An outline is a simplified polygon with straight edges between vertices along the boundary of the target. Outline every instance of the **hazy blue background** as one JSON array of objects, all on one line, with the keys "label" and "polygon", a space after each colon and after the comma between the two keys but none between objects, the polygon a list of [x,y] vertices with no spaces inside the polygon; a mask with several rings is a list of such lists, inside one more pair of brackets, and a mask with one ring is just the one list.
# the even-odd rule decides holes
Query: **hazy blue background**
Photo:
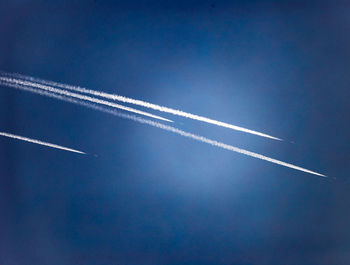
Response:
[{"label": "hazy blue background", "polygon": [[85,151],[99,156],[84,156],[0,137],[0,261],[1,265],[40,264],[265,264],[350,264],[350,140],[350,88],[350,6],[348,1],[49,1],[1,0],[0,5],[0,70],[18,73],[120,94],[183,110],[267,133],[288,140],[278,142],[168,115],[179,128],[314,170],[336,178],[329,180],[223,150],[157,129],[71,104],[4,87],[0,87],[0,131],[31,137]]}]

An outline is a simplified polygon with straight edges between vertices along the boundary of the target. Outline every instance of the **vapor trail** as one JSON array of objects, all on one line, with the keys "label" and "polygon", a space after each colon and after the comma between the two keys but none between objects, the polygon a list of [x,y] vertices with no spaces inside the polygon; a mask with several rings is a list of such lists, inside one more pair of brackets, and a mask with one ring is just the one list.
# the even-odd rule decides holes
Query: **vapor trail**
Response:
[{"label": "vapor trail", "polygon": [[212,119],[194,114],[188,113],[183,111],[162,106],[140,100],[138,100],[118,95],[92,90],[70,85],[58,83],[56,82],[43,80],[38,78],[28,77],[23,75],[17,74],[10,74],[6,73],[7,76],[12,76],[32,81],[33,82],[37,82],[48,85],[62,88],[78,92],[92,95],[101,97],[132,104],[140,106],[175,115],[195,120],[200,121],[219,126],[255,135],[272,139],[282,141],[282,139],[266,134],[256,131],[234,125]]},{"label": "vapor trail", "polygon": [[0,81],[2,81],[6,83],[11,83],[26,86],[36,87],[37,88],[54,93],[55,93],[82,100],[89,101],[95,103],[105,105],[114,108],[116,108],[135,113],[153,118],[169,122],[174,122],[170,120],[156,115],[154,115],[143,111],[137,110],[132,108],[117,104],[107,101],[96,98],[91,97],[84,95],[70,92],[65,90],[59,89],[46,85],[44,85],[29,81],[25,81],[13,78],[4,77],[0,76]]},{"label": "vapor trail", "polygon": [[86,155],[85,154],[87,153],[81,151],[65,147],[58,145],[45,142],[38,140],[16,135],[7,133],[5,132],[0,132],[0,136],[8,137],[11,138],[28,142],[32,143],[49,147],[63,150],[77,153]]},{"label": "vapor trail", "polygon": [[224,149],[246,155],[252,157],[256,158],[272,163],[297,170],[312,174],[323,177],[327,177],[327,176],[301,167],[272,158],[256,153],[243,149],[230,145],[214,140],[198,135],[187,132],[184,131],[171,126],[165,125],[149,120],[148,120],[131,115],[125,114],[119,114],[118,116],[133,120],[142,123],[146,124],[168,131],[182,136],[218,147]]},{"label": "vapor trail", "polygon": [[132,120],[139,123],[145,124],[164,130],[198,141],[209,144],[213,146],[217,147],[242,154],[259,159],[272,163],[300,171],[319,176],[324,177],[328,177],[324,175],[289,163],[288,163],[272,158],[253,152],[230,145],[214,140],[198,135],[183,131],[174,127],[166,125],[153,121],[141,118],[133,115],[121,113],[115,110],[116,109],[111,109],[84,101],[75,99],[60,95],[50,92],[44,91],[30,87],[26,87],[22,85],[15,84],[13,83],[7,84],[3,82],[3,85],[11,86],[22,90],[26,90],[35,93],[65,101],[84,106],[93,109],[114,115],[121,118]]},{"label": "vapor trail", "polygon": [[106,112],[122,118],[128,119],[162,129],[185,137],[217,147],[242,154],[252,157],[260,159],[268,162],[286,167],[300,171],[319,176],[323,177],[327,177],[326,175],[309,170],[304,168],[269,157],[253,152],[230,145],[214,140],[198,135],[184,131],[174,127],[166,125],[153,121],[138,117],[133,115],[121,113],[115,110],[111,110],[98,106],[91,107],[104,112]]}]

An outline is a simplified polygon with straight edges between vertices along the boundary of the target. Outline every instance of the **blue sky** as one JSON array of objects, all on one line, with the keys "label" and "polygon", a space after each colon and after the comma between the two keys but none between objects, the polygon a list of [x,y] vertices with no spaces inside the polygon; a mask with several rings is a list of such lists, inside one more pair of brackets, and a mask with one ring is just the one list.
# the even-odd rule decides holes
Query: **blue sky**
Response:
[{"label": "blue sky", "polygon": [[1,137],[0,142],[0,264],[282,264],[348,264],[350,259],[349,165],[350,151],[349,140],[350,26],[349,3],[333,1],[228,1],[16,1],[0,2],[0,70],[26,75],[118,94],[182,110],[270,134],[287,140],[279,142],[166,114],[178,128],[320,172],[333,178],[325,179],[223,150],[154,128],[76,105],[2,86],[0,90],[0,130],[73,148],[95,155],[84,156]]}]

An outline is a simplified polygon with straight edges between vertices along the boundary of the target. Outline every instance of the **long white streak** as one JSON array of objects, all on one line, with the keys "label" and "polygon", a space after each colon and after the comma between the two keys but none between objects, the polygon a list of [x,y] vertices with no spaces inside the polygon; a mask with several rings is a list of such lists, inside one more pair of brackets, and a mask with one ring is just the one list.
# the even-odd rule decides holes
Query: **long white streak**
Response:
[{"label": "long white streak", "polygon": [[171,126],[165,125],[152,121],[126,114],[121,114],[120,118],[121,117],[127,118],[159,128],[173,133],[205,143],[221,148],[256,158],[272,163],[297,170],[312,174],[323,177],[327,177],[327,176],[301,167],[272,158],[256,153],[243,149],[230,145],[214,140],[178,129]]},{"label": "long white streak", "polygon": [[116,108],[135,113],[149,117],[169,122],[174,122],[170,120],[156,115],[155,115],[128,107],[103,100],[75,93],[70,92],[65,90],[55,88],[51,86],[39,84],[34,82],[19,80],[19,79],[4,77],[0,76],[0,81],[4,81],[4,82],[17,84],[19,85],[35,87],[43,90],[71,97],[99,104],[108,106],[114,108]]},{"label": "long white streak", "polygon": [[121,118],[132,120],[139,123],[145,124],[164,130],[195,140],[217,147],[242,154],[259,159],[272,163],[300,171],[319,176],[323,177],[327,177],[326,175],[309,170],[304,168],[269,157],[253,152],[230,145],[214,140],[198,135],[183,131],[174,127],[166,125],[153,121],[142,118],[132,115],[118,112],[114,109],[111,109],[84,101],[75,99],[49,92],[44,91],[37,89],[29,87],[25,87],[20,85],[11,83],[12,84],[0,83],[1,84],[14,87],[19,89],[26,90],[46,96],[69,102],[87,107],[93,109],[114,115]]},{"label": "long white streak", "polygon": [[85,154],[87,153],[77,150],[73,149],[58,145],[41,141],[39,140],[29,138],[21,136],[8,133],[4,132],[0,132],[0,136],[8,137],[11,138],[28,142],[32,143],[49,147],[63,150],[81,154]]},{"label": "long white streak", "polygon": [[132,104],[140,106],[175,115],[180,116],[191,119],[204,122],[215,125],[251,134],[276,140],[282,141],[282,139],[263,133],[234,125],[212,119],[194,114],[189,113],[179,110],[166,107],[151,103],[122,96],[83,88],[76,86],[68,85],[50,81],[43,80],[38,78],[28,77],[23,75],[17,74],[11,74],[5,73],[9,76],[13,76],[31,81],[62,88],[78,92],[92,95],[114,100]]}]

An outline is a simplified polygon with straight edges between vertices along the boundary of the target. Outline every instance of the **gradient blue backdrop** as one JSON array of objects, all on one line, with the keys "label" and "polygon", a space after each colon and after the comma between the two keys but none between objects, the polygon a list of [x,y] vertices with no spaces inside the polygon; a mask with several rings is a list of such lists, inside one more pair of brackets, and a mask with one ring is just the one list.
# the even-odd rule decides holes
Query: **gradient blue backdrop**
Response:
[{"label": "gradient blue backdrop", "polygon": [[183,110],[267,133],[288,140],[278,142],[168,115],[179,128],[317,171],[336,178],[325,179],[216,148],[157,129],[71,104],[4,87],[0,87],[0,130],[79,149],[98,156],[84,156],[0,137],[0,263],[4,265],[30,264],[138,264],[299,264],[350,264],[350,198],[349,194],[350,128],[350,6],[348,1],[52,1],[2,0],[0,6],[0,70],[111,92]]}]

